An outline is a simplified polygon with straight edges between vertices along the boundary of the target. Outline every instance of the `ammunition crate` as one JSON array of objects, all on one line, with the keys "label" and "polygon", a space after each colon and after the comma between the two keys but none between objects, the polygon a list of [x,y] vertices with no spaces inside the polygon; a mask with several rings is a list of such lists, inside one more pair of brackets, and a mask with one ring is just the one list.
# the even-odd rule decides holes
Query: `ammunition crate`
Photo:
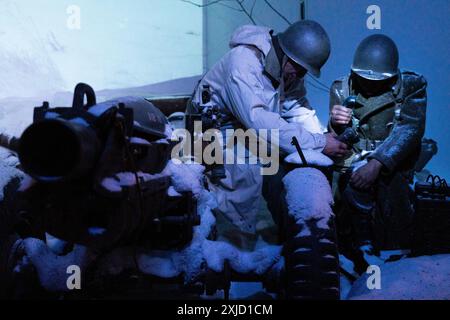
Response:
[{"label": "ammunition crate", "polygon": [[445,181],[437,177],[430,176],[426,183],[421,182],[415,183],[415,210],[414,227],[412,249],[412,256],[450,253],[450,190]]}]

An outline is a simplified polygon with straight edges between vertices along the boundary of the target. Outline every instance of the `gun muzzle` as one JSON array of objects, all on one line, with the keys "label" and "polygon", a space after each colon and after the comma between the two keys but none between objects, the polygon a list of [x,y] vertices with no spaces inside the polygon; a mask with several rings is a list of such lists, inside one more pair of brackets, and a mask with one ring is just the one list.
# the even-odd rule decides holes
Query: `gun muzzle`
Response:
[{"label": "gun muzzle", "polygon": [[63,180],[69,180],[81,177],[93,169],[100,153],[100,142],[95,132],[92,128],[66,120],[52,119],[47,119],[32,124],[25,130],[20,139],[18,156],[23,169],[28,174],[37,180],[43,182],[55,182]]}]

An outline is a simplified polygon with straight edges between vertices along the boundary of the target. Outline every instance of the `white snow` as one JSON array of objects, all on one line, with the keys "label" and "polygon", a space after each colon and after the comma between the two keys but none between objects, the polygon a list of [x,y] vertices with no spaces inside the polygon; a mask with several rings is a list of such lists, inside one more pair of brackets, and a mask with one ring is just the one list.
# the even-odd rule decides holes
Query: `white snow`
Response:
[{"label": "white snow", "polygon": [[204,167],[198,164],[194,163],[176,163],[172,160],[170,160],[167,166],[162,172],[171,176],[171,181],[176,191],[181,192],[192,191],[195,197],[199,197],[203,190],[202,182],[203,176]]},{"label": "white snow", "polygon": [[217,205],[213,194],[205,190],[202,185],[204,167],[197,164],[176,164],[170,161],[164,172],[170,172],[174,189],[178,192],[192,191],[194,195],[198,200],[198,211],[201,217],[201,224],[194,228],[194,235],[191,243],[183,250],[179,252],[164,253],[152,251],[139,257],[139,266],[141,271],[163,277],[168,275],[173,276],[183,273],[188,282],[196,278],[204,268],[204,261],[208,267],[217,272],[223,270],[226,260],[234,271],[245,273],[252,272],[259,274],[264,273],[280,259],[281,251],[281,246],[266,246],[251,252],[244,252],[225,242],[207,240],[216,220],[211,210]]},{"label": "white snow", "polygon": [[167,123],[165,126],[165,133],[166,139],[171,139],[174,131],[170,123]]},{"label": "white snow", "polygon": [[[317,151],[311,150],[303,150],[303,153],[308,164],[309,165],[319,166],[324,167],[328,167],[334,164],[333,160],[332,160],[322,153]],[[293,164],[297,164],[304,165],[298,153],[298,151],[287,156],[284,161]]]},{"label": "white snow", "polygon": [[145,254],[139,255],[138,260],[139,269],[143,272],[148,274],[152,274],[164,278],[170,278],[178,276],[180,274],[180,270],[174,263],[171,252],[167,252],[159,251],[160,252],[153,251],[150,256]]},{"label": "white snow", "polygon": [[[40,33],[33,20],[24,12],[29,9],[25,3],[19,4],[15,1],[1,0],[0,23],[0,70],[2,70],[2,76],[0,80],[0,98],[9,97],[29,97],[61,90],[64,86],[64,80],[54,60],[50,57],[45,38]],[[48,19],[38,19],[45,22]]]},{"label": "white snow", "polygon": [[27,256],[35,267],[41,284],[45,288],[50,291],[55,291],[59,292],[68,291],[67,280],[69,276],[67,272],[69,266],[76,265],[82,270],[96,257],[88,248],[76,244],[74,248],[70,253],[65,256],[59,256],[54,253],[46,243],[38,239],[32,238],[28,238],[22,241]]},{"label": "white snow", "polygon": [[24,174],[14,166],[19,163],[17,157],[12,154],[8,151],[4,149],[0,149],[0,200],[2,200],[4,195],[4,186],[12,179],[10,178],[16,177],[23,178]]},{"label": "white snow", "polygon": [[[317,220],[318,227],[322,229],[328,229],[328,220],[333,214],[331,207],[333,200],[330,184],[324,174],[318,170],[313,168],[300,168],[290,171],[283,179],[286,191],[286,199],[290,214],[294,216],[295,220],[299,221]],[[302,230],[305,236],[308,234],[307,227]]]},{"label": "white snow", "polygon": [[441,300],[443,299],[450,300],[450,254],[444,255],[424,256],[413,258],[407,258],[394,262],[390,262],[379,265],[381,272],[381,289],[377,289],[369,290],[366,283],[369,275],[364,275],[355,282],[348,295],[348,299],[357,300],[371,300],[375,299],[380,300]]},{"label": "white snow", "polygon": [[[202,184],[204,167],[197,164],[182,164],[178,165],[170,162],[163,174],[171,174],[172,185],[171,194],[189,191],[193,192],[198,201],[198,211],[201,217],[201,224],[194,228],[193,240],[183,249],[170,251],[150,250],[143,248],[117,248],[99,261],[99,269],[101,273],[106,274],[116,275],[125,269],[134,267],[137,260],[137,266],[141,272],[161,277],[173,277],[183,274],[187,282],[195,281],[207,266],[213,270],[219,272],[223,269],[226,261],[236,271],[243,273],[251,273],[262,274],[268,270],[280,260],[281,246],[262,246],[252,252],[244,252],[227,243],[207,240],[216,221],[211,209],[217,206],[213,194],[204,189]],[[64,284],[67,277],[66,266],[77,263],[83,270],[94,256],[89,249],[81,246],[76,246],[73,252],[65,256],[58,256],[43,242],[37,239],[28,239],[24,241],[27,254],[38,271],[40,282],[50,291],[68,291]],[[134,175],[130,173],[120,173],[105,182],[110,187],[119,189],[121,186],[135,183]],[[155,176],[139,173],[145,180]],[[91,230],[95,233],[99,230]]]},{"label": "white snow", "polygon": [[[150,174],[142,172],[137,172],[138,178],[145,182],[154,179],[166,176],[170,176],[172,185],[168,190],[168,194],[172,196],[177,196],[180,192],[193,191],[195,195],[199,195],[203,187],[201,185],[198,175],[202,174],[204,167],[197,164],[181,164],[179,165],[175,164],[170,160],[166,168],[161,173],[155,174]],[[131,186],[136,184],[136,177],[134,173],[130,172],[120,172],[111,177],[107,177],[103,179],[101,185],[107,190],[114,192],[120,192],[123,186]]]},{"label": "white snow", "polygon": [[238,249],[229,243],[217,241],[210,241],[206,240],[203,245],[203,254],[207,262],[207,265],[214,271],[219,272],[223,270],[225,261],[229,262],[231,268],[236,271],[244,274],[252,272],[260,275],[264,273],[280,259],[281,255],[281,246],[267,246],[251,252],[245,252]]},{"label": "white snow", "polygon": [[[201,225],[194,228],[194,234],[191,242],[185,249],[178,251],[169,251],[147,250],[141,247],[136,255],[139,269],[144,273],[162,277],[173,277],[183,273],[187,281],[194,280],[204,269],[204,265],[203,245],[210,233],[215,222],[215,218],[210,209],[215,206],[215,201],[211,194],[204,189],[201,184],[202,175],[204,168],[197,164],[184,164],[176,165],[170,162],[163,172],[165,174],[171,174],[172,185],[175,192],[183,192],[192,191],[198,199],[198,211],[201,216]],[[133,256],[136,252],[131,248],[118,248],[104,258],[101,262],[101,269],[104,273],[111,274],[117,274],[126,268],[133,266]]]},{"label": "white snow", "polygon": [[[184,274],[187,282],[196,280],[206,266],[217,272],[222,271],[226,261],[237,272],[262,274],[269,270],[282,267],[281,246],[258,246],[255,251],[247,252],[239,250],[228,243],[211,241],[206,239],[215,223],[215,218],[211,210],[216,206],[213,194],[204,189],[201,183],[203,167],[196,165],[181,165],[169,164],[166,172],[173,172],[172,180],[179,182],[173,186],[173,192],[180,192],[197,190],[198,210],[201,216],[201,225],[194,228],[193,241],[180,251],[161,251],[142,248],[118,248],[98,262],[101,273],[115,275],[127,268],[134,268],[136,260],[139,269],[144,273],[168,278]],[[393,254],[402,254],[406,252],[399,251],[382,252],[381,256],[377,257],[369,254],[370,247],[363,247],[368,263],[378,265],[381,269],[381,290],[369,290],[366,285],[367,275],[362,276],[350,288],[350,283],[344,278],[341,284],[342,298],[353,299],[450,299],[450,255],[425,256],[414,258],[405,258],[395,262],[386,262],[388,257]],[[96,256],[86,248],[77,244],[73,252],[65,256],[58,256],[52,250],[50,240],[48,245],[37,239],[27,239],[23,241],[27,256],[23,263],[30,261],[36,268],[40,281],[46,289],[53,291],[67,291],[66,282],[68,276],[66,272],[68,265],[78,264],[82,271]],[[301,174],[308,176],[311,183],[297,186],[300,191],[307,186],[316,192],[318,187],[315,183],[321,179],[315,171],[307,170]],[[352,263],[341,256],[341,264],[347,270],[352,269]],[[119,176],[123,182],[130,183],[129,175],[125,173]],[[328,211],[322,208],[325,212],[315,212],[323,220],[327,220],[323,213]],[[306,207],[297,205],[296,209],[302,211]],[[305,219],[301,214],[298,219]]]},{"label": "white snow", "polygon": [[116,180],[118,179],[108,177],[106,178],[104,178],[101,183],[102,187],[111,192],[120,192],[122,191],[122,187],[119,181]]},{"label": "white snow", "polygon": [[199,208],[202,220],[201,225],[195,228],[193,240],[184,250],[171,252],[151,251],[139,255],[138,261],[140,270],[145,273],[155,275],[161,277],[173,277],[183,273],[187,282],[194,281],[201,273],[205,268],[204,261],[207,266],[218,273],[223,270],[225,262],[228,262],[231,268],[236,271],[242,273],[251,273],[262,274],[268,270],[280,259],[281,253],[281,246],[269,246],[250,252],[245,252],[240,250],[228,243],[217,241],[211,241],[206,239],[210,232],[215,220],[210,206],[214,200],[210,198],[211,194],[207,193],[202,195]]},{"label": "white snow", "polygon": [[[100,0],[55,1],[51,0],[32,1],[26,0],[1,0],[0,23],[0,68],[2,75],[0,82],[0,97],[27,97],[47,95],[57,91],[70,90],[79,82],[87,82],[97,89],[134,87],[181,77],[196,75],[202,73],[202,10],[181,1],[136,1],[131,11],[129,3]],[[80,10],[79,28],[73,24],[77,17],[76,12],[66,11],[73,5]]]}]

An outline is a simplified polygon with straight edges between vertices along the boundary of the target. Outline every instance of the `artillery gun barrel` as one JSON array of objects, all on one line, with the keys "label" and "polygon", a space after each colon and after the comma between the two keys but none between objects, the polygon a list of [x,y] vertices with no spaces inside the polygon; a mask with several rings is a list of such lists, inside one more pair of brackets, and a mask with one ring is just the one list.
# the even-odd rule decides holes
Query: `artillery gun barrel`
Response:
[{"label": "artillery gun barrel", "polygon": [[80,177],[87,173],[94,168],[100,153],[101,145],[96,133],[92,128],[76,123],[65,120],[53,119],[42,120],[31,125],[25,130],[20,139],[14,138],[2,140],[0,135],[0,144],[8,148],[17,152],[22,167],[25,172],[37,180],[43,182],[54,182],[64,180],[69,180]]}]

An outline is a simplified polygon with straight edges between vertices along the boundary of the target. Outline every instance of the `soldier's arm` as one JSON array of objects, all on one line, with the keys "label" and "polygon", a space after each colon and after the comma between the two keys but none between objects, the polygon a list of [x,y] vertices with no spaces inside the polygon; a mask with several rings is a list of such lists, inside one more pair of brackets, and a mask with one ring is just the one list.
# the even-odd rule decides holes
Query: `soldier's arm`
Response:
[{"label": "soldier's arm", "polygon": [[267,101],[266,89],[264,85],[263,76],[257,65],[256,61],[252,64],[244,64],[240,61],[248,61],[253,57],[249,54],[247,60],[241,58],[246,52],[242,50],[230,68],[231,72],[227,77],[224,88],[224,92],[230,101],[230,109],[234,116],[248,129],[250,128],[258,130],[263,129],[277,129],[279,133],[279,146],[281,150],[287,153],[292,153],[297,151],[291,144],[292,137],[296,137],[301,145],[306,149],[314,149],[321,152],[326,144],[326,137],[322,134],[312,134],[296,123],[290,123],[283,119],[278,112],[272,112],[269,107],[270,101]]},{"label": "soldier's arm", "polygon": [[406,79],[405,86],[405,93],[404,100],[400,108],[400,112],[396,114],[393,129],[389,136],[372,154],[369,158],[375,159],[382,163],[384,167],[388,172],[392,172],[401,162],[412,155],[419,147],[425,130],[426,111],[427,99],[426,88],[427,84],[424,77],[415,75]]},{"label": "soldier's arm", "polygon": [[[334,105],[342,105],[342,104],[345,99],[345,98],[342,93],[341,86],[342,88],[342,80],[338,80],[334,81],[330,89],[329,108],[330,115],[332,109]],[[328,122],[328,131],[332,133],[334,133],[338,135],[342,133],[345,129],[345,127],[340,126],[336,126],[331,123],[331,115],[330,118]]]},{"label": "soldier's arm", "polygon": [[316,111],[311,107],[306,95],[306,89],[304,83],[304,79],[298,79],[294,85],[285,93],[285,97],[281,104],[281,114],[282,118],[291,123],[298,123],[302,125],[304,129],[312,133],[323,133],[325,129],[316,115]]}]

